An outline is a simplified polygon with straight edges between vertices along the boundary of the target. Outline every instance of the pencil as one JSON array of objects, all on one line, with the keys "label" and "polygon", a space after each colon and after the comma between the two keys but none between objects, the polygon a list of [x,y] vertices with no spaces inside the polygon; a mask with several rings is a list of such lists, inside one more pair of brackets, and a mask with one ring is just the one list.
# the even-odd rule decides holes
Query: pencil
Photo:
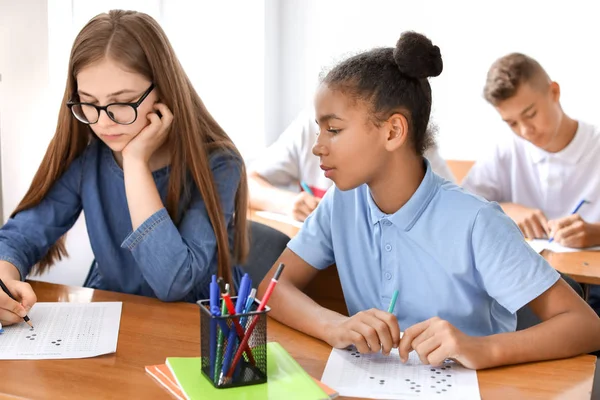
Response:
[{"label": "pencil", "polygon": [[[16,301],[17,301],[6,286],[5,286],[4,282],[0,279],[0,286],[5,293],[12,299]],[[33,328],[33,326],[28,316],[26,314],[23,318],[24,321],[32,328]]]},{"label": "pencil", "polygon": [[393,313],[399,292],[398,290],[395,290],[392,297],[390,304],[388,308],[388,313]]}]

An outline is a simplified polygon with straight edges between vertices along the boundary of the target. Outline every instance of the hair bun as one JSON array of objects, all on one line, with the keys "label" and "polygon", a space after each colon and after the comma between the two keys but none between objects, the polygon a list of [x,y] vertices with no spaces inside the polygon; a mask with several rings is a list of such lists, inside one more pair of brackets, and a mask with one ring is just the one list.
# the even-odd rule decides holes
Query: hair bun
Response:
[{"label": "hair bun", "polygon": [[412,31],[402,33],[397,43],[393,53],[394,59],[400,71],[404,74],[412,78],[421,79],[440,75],[443,69],[443,63],[439,47],[434,45],[426,36]]}]

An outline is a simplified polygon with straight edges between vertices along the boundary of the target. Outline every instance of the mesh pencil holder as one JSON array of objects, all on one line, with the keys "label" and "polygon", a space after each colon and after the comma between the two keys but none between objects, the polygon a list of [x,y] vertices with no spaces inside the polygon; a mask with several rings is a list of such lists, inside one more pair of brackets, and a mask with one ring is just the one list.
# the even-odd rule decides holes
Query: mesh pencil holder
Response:
[{"label": "mesh pencil holder", "polygon": [[[234,315],[216,316],[211,313],[210,306],[210,300],[203,300],[196,302],[200,307],[200,316],[201,320],[200,329],[201,364],[202,374],[217,388],[228,388],[263,383],[267,382],[267,313],[270,309],[266,307],[261,311],[256,311],[259,304],[255,299],[249,312]],[[240,344],[244,344],[244,349],[236,359]],[[232,297],[233,302],[237,301],[237,297]]]}]

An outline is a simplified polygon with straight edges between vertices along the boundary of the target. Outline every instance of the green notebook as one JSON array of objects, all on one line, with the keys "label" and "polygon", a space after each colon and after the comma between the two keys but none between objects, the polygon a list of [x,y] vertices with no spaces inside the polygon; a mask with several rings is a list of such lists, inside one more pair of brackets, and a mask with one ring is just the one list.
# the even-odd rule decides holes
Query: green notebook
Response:
[{"label": "green notebook", "polygon": [[201,372],[201,361],[200,357],[192,358],[179,358],[171,357],[167,358],[166,363],[186,397],[191,400],[202,399],[210,400],[215,399],[224,400],[285,399],[320,400],[329,399],[328,395],[317,385],[311,377],[289,354],[278,342],[268,342],[267,347],[267,370],[268,382],[264,384],[252,385],[234,388],[216,389]]}]

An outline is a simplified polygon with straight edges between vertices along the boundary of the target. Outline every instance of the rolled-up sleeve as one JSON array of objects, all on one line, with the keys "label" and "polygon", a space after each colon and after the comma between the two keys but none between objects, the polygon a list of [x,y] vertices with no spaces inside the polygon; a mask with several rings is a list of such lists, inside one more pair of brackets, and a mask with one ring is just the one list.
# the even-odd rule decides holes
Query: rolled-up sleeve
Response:
[{"label": "rolled-up sleeve", "polygon": [[16,266],[20,273],[22,281],[26,278],[32,267],[44,257],[52,245],[73,226],[82,210],[82,203],[80,195],[83,163],[84,155],[72,162],[68,169],[54,184],[45,197],[38,205],[20,212],[8,220],[0,230],[0,259],[8,262]]},{"label": "rolled-up sleeve", "polygon": [[[204,201],[194,184],[190,205],[183,213],[181,220],[177,226],[164,208],[152,215],[124,240],[121,247],[130,250],[144,277],[159,299],[166,301],[178,301],[182,299],[196,287],[208,281],[208,277],[217,270],[217,243],[215,233],[209,218]],[[210,165],[225,221],[226,228],[231,226],[235,208],[235,198],[239,186],[242,160],[228,154],[221,153],[211,156]]]}]

